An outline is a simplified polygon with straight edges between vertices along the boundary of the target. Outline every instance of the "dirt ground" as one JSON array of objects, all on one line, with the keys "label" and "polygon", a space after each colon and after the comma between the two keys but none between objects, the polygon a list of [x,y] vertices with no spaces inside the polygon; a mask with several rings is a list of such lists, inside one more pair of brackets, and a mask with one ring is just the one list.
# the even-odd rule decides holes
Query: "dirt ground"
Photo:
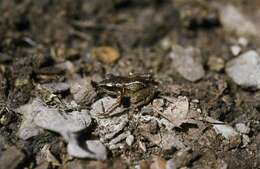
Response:
[{"label": "dirt ground", "polygon": [[[242,53],[252,50],[260,53],[260,29],[251,30],[252,24],[256,28],[260,28],[259,8],[260,4],[257,0],[246,1],[242,0],[221,1],[199,0],[190,1],[180,0],[90,0],[86,1],[82,0],[9,0],[0,2],[0,169],[8,168],[13,169],[19,168],[56,169],[107,168],[124,169],[128,168],[153,169],[180,168],[257,169],[260,165],[259,153],[260,143],[260,93],[257,87],[245,86],[236,82],[227,72],[227,63]],[[126,113],[128,117],[122,133],[131,133],[122,138],[119,145],[102,141],[103,136],[100,127],[103,121],[91,115],[91,124],[83,134],[86,140],[92,139],[99,140],[106,146],[106,156],[102,161],[100,157],[80,158],[70,154],[66,148],[68,141],[57,130],[41,127],[38,134],[24,138],[19,134],[26,117],[20,106],[27,105],[27,111],[31,111],[30,105],[35,98],[40,98],[51,109],[61,109],[59,100],[72,101],[76,102],[78,111],[83,109],[91,112],[96,102],[104,96],[95,95],[95,89],[91,86],[90,81],[102,81],[107,74],[129,76],[129,72],[138,73],[151,73],[158,84],[159,95],[153,98],[153,104],[143,105],[132,112]],[[190,110],[200,114],[199,117],[208,117],[228,127],[233,133],[232,138],[223,134],[224,130],[217,133],[215,124],[204,120],[194,123],[181,121],[176,123],[176,118],[167,123],[158,124],[164,117],[155,112],[146,115],[143,109],[153,105],[161,105],[160,101],[168,99],[160,99],[159,94],[175,101],[177,107],[187,102]],[[236,8],[251,22],[232,27],[221,14],[228,5]],[[176,51],[180,51],[181,56],[188,48],[192,49],[192,55],[199,50],[189,66],[191,71],[186,72],[188,61],[176,61]],[[167,147],[161,146],[154,141],[157,135],[161,136],[163,141],[169,139],[170,144],[176,141],[173,137],[180,138],[178,144]],[[83,78],[87,80],[81,87],[85,94],[76,95],[70,84],[81,83]],[[58,88],[52,94],[44,90],[39,90],[39,86],[46,84],[56,84]],[[48,100],[50,95],[59,98],[57,102]],[[171,122],[177,125],[167,130],[167,124]],[[143,119],[147,116],[152,120],[145,122],[136,119]],[[171,106],[171,102],[160,107]],[[107,145],[119,146],[113,149]],[[244,25],[250,25],[243,30]],[[60,81],[64,85],[59,87]],[[144,115],[139,117],[142,111]],[[49,121],[50,125],[54,122]]]}]

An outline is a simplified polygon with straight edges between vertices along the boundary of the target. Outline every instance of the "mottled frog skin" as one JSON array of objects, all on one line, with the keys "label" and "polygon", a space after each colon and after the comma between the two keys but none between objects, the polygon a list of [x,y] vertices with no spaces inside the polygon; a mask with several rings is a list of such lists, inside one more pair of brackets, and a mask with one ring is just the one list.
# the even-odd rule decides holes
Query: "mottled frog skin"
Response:
[{"label": "mottled frog skin", "polygon": [[99,82],[94,82],[92,83],[96,90],[100,93],[106,94],[113,97],[117,97],[119,102],[121,102],[123,98],[129,98],[130,104],[130,106],[137,107],[147,104],[154,98],[157,92],[155,87],[156,83],[152,77],[151,75],[147,74],[143,75],[136,75],[122,76],[108,75],[103,81]]}]

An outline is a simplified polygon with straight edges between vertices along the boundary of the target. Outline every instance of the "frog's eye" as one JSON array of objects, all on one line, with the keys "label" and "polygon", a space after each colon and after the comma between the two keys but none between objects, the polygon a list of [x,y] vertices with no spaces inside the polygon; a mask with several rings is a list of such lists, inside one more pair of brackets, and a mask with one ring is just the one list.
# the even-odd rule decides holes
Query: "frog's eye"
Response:
[{"label": "frog's eye", "polygon": [[113,87],[115,86],[111,83],[106,83],[106,85],[104,86],[109,87]]}]

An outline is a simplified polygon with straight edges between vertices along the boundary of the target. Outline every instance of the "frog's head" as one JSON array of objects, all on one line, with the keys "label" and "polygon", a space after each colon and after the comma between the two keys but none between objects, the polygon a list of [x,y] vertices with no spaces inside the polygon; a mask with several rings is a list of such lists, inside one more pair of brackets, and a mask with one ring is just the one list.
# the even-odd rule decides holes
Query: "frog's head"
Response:
[{"label": "frog's head", "polygon": [[116,84],[107,80],[104,80],[100,82],[91,81],[91,85],[94,87],[97,92],[102,94],[105,93],[109,95],[117,95],[119,90],[121,89],[119,87],[115,85]]}]

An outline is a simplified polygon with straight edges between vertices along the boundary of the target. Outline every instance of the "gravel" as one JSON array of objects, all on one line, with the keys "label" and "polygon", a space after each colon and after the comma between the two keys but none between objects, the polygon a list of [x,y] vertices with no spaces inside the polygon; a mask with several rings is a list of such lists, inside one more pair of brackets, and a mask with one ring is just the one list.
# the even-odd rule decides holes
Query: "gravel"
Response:
[{"label": "gravel", "polygon": [[204,68],[203,67],[200,61],[200,50],[192,47],[184,48],[180,46],[174,46],[171,53],[170,52],[169,56],[172,60],[173,67],[182,75],[185,79],[193,82],[198,80],[202,78],[205,74]]},{"label": "gravel", "polygon": [[225,69],[227,74],[231,77],[234,82],[239,85],[245,87],[250,87],[259,89],[260,87],[260,57],[258,53],[255,51],[251,50],[242,54],[236,58],[228,62]]}]

